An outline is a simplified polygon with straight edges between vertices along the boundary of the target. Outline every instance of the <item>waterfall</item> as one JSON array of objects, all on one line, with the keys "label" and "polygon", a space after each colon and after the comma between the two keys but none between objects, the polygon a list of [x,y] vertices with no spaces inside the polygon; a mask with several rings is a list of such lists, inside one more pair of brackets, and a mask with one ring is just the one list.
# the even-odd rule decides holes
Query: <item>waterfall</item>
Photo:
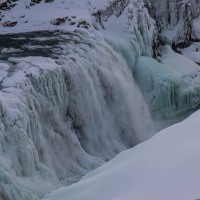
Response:
[{"label": "waterfall", "polygon": [[[152,136],[155,132],[148,109],[129,68],[125,60],[108,45],[100,35],[92,35],[84,31],[64,32],[54,32],[30,33],[12,36],[12,51],[6,51],[5,47],[2,56],[4,60],[0,63],[1,71],[1,91],[0,107],[1,111],[0,130],[0,173],[2,178],[1,189],[1,197],[9,199],[36,199],[59,186],[59,182],[67,185],[76,181],[85,174],[111,158],[121,151],[134,146]],[[20,52],[14,47],[17,43],[21,44]],[[2,36],[2,40],[7,41],[11,36]]]}]

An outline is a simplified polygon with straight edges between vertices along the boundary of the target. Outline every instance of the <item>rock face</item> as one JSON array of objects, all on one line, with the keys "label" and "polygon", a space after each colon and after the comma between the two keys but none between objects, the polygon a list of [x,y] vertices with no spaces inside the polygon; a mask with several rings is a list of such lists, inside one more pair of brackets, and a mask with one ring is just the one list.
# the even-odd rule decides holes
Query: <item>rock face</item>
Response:
[{"label": "rock face", "polygon": [[200,13],[200,2],[197,0],[193,0],[189,1],[187,0],[183,1],[179,0],[162,0],[158,1],[154,0],[146,0],[146,5],[148,6],[150,14],[156,21],[157,23],[159,34],[161,42],[165,44],[176,45],[182,43],[183,43],[187,44],[189,41],[191,36],[192,26],[193,19],[197,17]]}]

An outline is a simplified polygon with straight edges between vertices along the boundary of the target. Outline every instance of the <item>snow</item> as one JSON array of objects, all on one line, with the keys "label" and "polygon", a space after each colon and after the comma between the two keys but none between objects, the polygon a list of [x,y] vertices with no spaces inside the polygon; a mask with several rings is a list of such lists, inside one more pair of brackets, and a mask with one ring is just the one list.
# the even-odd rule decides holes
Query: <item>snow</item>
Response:
[{"label": "snow", "polygon": [[198,64],[200,64],[200,43],[198,42],[193,42],[191,45],[185,48],[181,49],[180,48],[178,49],[184,57],[186,57],[190,59],[194,62]]},{"label": "snow", "polygon": [[[17,5],[12,8],[8,11],[3,11],[2,13],[4,16],[1,25],[5,22],[8,21],[17,21],[17,25],[13,27],[5,27],[1,26],[1,30],[0,28],[1,33],[20,32],[24,32],[40,30],[54,30],[59,28],[50,24],[51,20],[58,18],[62,18],[68,16],[70,17],[75,15],[78,18],[74,20],[85,19],[90,20],[89,15],[90,17],[89,12],[87,6],[87,1],[82,1],[78,3],[76,1],[74,2],[69,0],[65,1],[58,0],[51,3],[39,2],[41,3],[30,6],[30,1],[26,0],[20,0],[22,1],[17,1]],[[65,26],[61,26],[61,29],[65,29]],[[67,29],[71,29],[69,25],[66,28]]]},{"label": "snow", "polygon": [[88,174],[79,182],[70,186],[61,188],[48,194],[43,200],[93,200],[130,200],[134,199],[141,200],[147,199],[164,200],[174,199],[178,200],[199,199],[200,195],[199,187],[200,183],[200,172],[199,174],[200,162],[199,156],[200,148],[199,122],[200,114],[200,110],[186,120],[180,123],[163,130],[147,141],[142,143],[131,149],[123,152],[118,155],[112,160]]},{"label": "snow", "polygon": [[172,68],[178,73],[182,76],[194,73],[197,73],[200,69],[199,65],[195,64],[191,59],[189,59],[186,57],[174,52],[171,48],[171,47],[167,45],[165,46],[160,48],[160,52],[161,56],[159,59],[160,62],[167,65],[171,68]]},{"label": "snow", "polygon": [[192,29],[192,38],[198,40],[200,39],[200,16],[198,17],[193,20]]}]

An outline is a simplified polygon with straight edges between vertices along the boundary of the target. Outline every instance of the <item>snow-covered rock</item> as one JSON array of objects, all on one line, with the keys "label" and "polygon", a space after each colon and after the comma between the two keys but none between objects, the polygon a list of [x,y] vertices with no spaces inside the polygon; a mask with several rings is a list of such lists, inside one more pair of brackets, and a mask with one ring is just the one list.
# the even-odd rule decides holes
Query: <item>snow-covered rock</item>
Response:
[{"label": "snow-covered rock", "polygon": [[176,45],[180,43],[184,43],[184,44],[188,43],[191,36],[193,19],[199,16],[200,12],[200,2],[196,0],[158,0],[160,1],[154,0],[145,0],[146,4],[149,8],[149,11],[152,17],[156,20],[158,28],[160,39],[164,44]]},{"label": "snow-covered rock", "polygon": [[198,64],[200,64],[200,42],[194,42],[189,46],[188,47],[181,49],[182,48],[178,48],[178,52],[179,50],[181,54],[186,57],[190,59],[194,62]]}]

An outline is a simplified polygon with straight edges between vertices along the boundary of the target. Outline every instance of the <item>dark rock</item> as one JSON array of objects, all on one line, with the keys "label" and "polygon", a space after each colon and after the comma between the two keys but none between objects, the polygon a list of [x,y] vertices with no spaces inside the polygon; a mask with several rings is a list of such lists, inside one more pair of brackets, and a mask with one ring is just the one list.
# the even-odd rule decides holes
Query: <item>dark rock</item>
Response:
[{"label": "dark rock", "polygon": [[45,3],[51,3],[55,0],[44,0]]},{"label": "dark rock", "polygon": [[72,25],[73,25],[77,24],[74,22],[69,23]]},{"label": "dark rock", "polygon": [[67,18],[68,17],[65,17],[61,18],[57,18],[53,20],[52,19],[50,23],[53,25],[57,25],[57,26],[65,23]]},{"label": "dark rock", "polygon": [[87,20],[82,20],[78,22],[78,26],[76,27],[86,28],[87,30],[89,26],[90,26],[88,22],[85,21]]},{"label": "dark rock", "polygon": [[1,2],[0,5],[0,10],[9,10],[17,4],[12,3],[10,0],[6,0],[8,1]]},{"label": "dark rock", "polygon": [[32,6],[41,2],[43,0],[31,0],[30,6]]},{"label": "dark rock", "polygon": [[17,23],[17,21],[7,21],[2,24],[4,27],[14,27]]}]

